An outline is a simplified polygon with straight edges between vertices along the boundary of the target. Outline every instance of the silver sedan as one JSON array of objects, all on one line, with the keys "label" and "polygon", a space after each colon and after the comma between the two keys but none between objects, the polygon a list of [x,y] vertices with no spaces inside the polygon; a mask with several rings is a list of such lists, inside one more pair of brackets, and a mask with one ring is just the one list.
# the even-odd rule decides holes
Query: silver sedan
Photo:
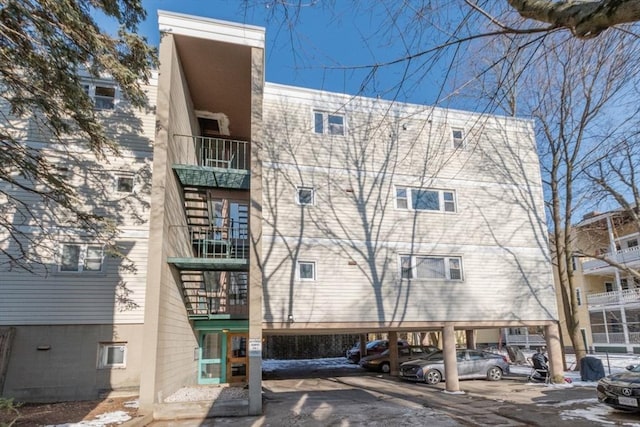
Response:
[{"label": "silver sedan", "polygon": [[[466,379],[485,378],[492,381],[496,381],[502,379],[503,375],[509,373],[509,364],[505,356],[489,352],[474,350],[461,349],[456,351],[458,374],[460,379]],[[443,355],[442,350],[430,355],[424,359],[411,361],[404,363],[400,366],[400,378],[412,381],[423,381],[429,384],[436,384],[444,380],[445,373]]]}]

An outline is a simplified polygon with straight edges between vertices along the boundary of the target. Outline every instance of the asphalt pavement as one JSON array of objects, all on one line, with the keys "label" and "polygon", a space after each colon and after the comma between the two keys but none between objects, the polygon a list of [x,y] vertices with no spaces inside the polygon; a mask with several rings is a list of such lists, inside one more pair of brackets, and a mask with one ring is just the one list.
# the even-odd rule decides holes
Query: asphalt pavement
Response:
[{"label": "asphalt pavement", "polygon": [[528,383],[525,377],[512,375],[496,382],[481,380],[460,381],[461,393],[449,393],[444,391],[444,383],[434,386],[404,381],[386,374],[365,372],[355,369],[337,368],[333,370],[314,371],[302,368],[299,372],[291,369],[266,373],[263,382],[263,415],[252,417],[233,417],[208,419],[154,422],[152,426],[230,426],[245,427],[276,426],[280,427],[369,426],[412,426],[423,425],[447,427],[452,426],[569,426],[574,427],[612,425],[640,426],[640,415],[616,411],[597,402],[594,387],[575,387],[571,385],[549,385]]}]

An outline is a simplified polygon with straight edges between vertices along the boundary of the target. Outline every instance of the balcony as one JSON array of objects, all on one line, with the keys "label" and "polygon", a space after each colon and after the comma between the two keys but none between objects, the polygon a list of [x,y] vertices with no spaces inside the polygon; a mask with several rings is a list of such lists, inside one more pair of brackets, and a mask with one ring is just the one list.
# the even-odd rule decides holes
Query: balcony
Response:
[{"label": "balcony", "polygon": [[181,276],[183,287],[183,296],[190,319],[219,319],[248,318],[248,300],[247,273],[196,271],[182,271]]},{"label": "balcony", "polygon": [[225,221],[227,225],[201,225],[170,227],[170,239],[177,242],[188,242],[188,244],[178,245],[175,249],[177,253],[173,256],[169,257],[167,261],[182,271],[204,270],[213,271],[246,271],[248,267],[249,248],[248,229],[247,224]]},{"label": "balcony", "polygon": [[589,308],[617,305],[625,305],[635,303],[640,303],[640,289],[627,289],[625,290],[591,294],[587,295],[587,301]]},{"label": "balcony", "polygon": [[[610,266],[606,261],[598,259],[592,259],[582,264],[583,274],[610,274],[615,271],[615,267]],[[640,261],[640,247],[637,246],[620,250],[615,253],[616,261],[623,264],[632,264]],[[611,257],[608,252],[604,257]]]},{"label": "balcony", "polygon": [[174,135],[174,138],[189,140],[195,145],[198,165],[186,164],[176,164],[172,166],[178,177],[183,187],[197,187],[239,189],[249,189],[250,185],[249,160],[249,143],[245,141],[217,138],[183,135]]}]

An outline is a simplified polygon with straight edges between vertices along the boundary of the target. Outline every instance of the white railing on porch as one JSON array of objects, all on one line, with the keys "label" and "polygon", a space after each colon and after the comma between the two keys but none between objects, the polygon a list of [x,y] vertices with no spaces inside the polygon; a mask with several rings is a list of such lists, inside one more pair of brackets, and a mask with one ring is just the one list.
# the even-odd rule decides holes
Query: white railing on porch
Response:
[{"label": "white railing on porch", "polygon": [[640,289],[629,289],[625,290],[590,294],[587,295],[587,301],[589,306],[617,305],[622,305],[630,303],[640,302]]},{"label": "white railing on porch", "polygon": [[[605,344],[625,344],[624,332],[614,332],[607,333],[601,332],[603,333],[592,333],[592,339],[594,345]],[[632,344],[636,344],[640,343],[640,332],[629,332],[629,342]]]},{"label": "white railing on porch", "polygon": [[[616,251],[616,258],[617,262],[622,264],[631,262],[640,261],[640,246],[628,248]],[[593,260],[586,261],[582,264],[582,268],[584,273],[585,273],[605,267],[609,265],[606,261],[599,259],[591,259]],[[603,255],[606,257],[610,257],[609,252]]]},{"label": "white railing on porch", "polygon": [[512,345],[525,346],[525,347],[546,345],[546,342],[543,336],[538,334],[507,334],[505,338],[506,344]]}]

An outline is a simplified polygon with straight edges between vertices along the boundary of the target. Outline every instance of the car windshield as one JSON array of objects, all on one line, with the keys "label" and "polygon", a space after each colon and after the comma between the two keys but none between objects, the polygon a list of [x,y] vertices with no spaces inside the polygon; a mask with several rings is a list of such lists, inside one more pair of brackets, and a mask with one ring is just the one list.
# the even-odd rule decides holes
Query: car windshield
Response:
[{"label": "car windshield", "polygon": [[381,343],[381,341],[372,341],[368,343],[367,342],[366,348],[369,349],[370,349]]},{"label": "car windshield", "polygon": [[630,371],[633,372],[640,372],[640,365],[637,365],[632,368],[628,370]]},{"label": "car windshield", "polygon": [[426,356],[424,359],[429,360],[443,360],[443,352],[441,351],[436,351]]}]

